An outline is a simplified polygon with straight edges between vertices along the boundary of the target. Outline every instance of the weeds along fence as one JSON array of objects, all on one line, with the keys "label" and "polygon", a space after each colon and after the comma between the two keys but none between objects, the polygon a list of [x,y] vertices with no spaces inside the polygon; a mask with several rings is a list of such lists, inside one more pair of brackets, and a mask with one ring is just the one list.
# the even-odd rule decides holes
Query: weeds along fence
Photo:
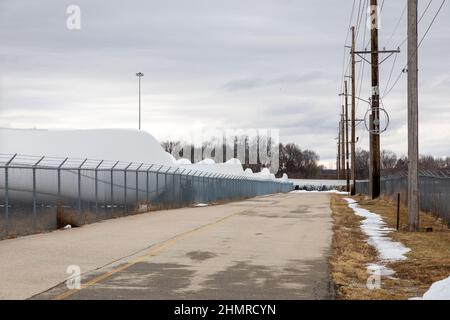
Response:
[{"label": "weeds along fence", "polygon": [[42,157],[11,155],[0,155],[0,238],[10,237],[52,230],[68,225],[77,226],[98,221],[152,210],[178,208],[196,204],[231,201],[250,197],[291,191],[294,185],[288,181],[270,180],[256,177],[198,171],[179,167],[171,167],[140,163],[129,163],[98,160]]},{"label": "weeds along fence", "polygon": [[[450,170],[420,170],[419,175],[419,201],[421,210],[432,214],[441,218],[448,223],[450,223]],[[402,201],[407,206],[407,196],[408,184],[407,171],[402,171],[391,175],[383,176],[381,180],[381,189],[382,193],[391,197],[396,198],[397,194],[400,193]],[[364,194],[369,194],[369,185],[368,181],[358,181],[356,184],[356,192]]]}]

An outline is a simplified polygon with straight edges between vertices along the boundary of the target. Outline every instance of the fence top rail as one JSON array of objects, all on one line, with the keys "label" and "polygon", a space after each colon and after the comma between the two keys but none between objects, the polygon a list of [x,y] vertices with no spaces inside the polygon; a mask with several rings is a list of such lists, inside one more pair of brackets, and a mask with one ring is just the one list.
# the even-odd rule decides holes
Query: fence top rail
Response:
[{"label": "fence top rail", "polygon": [[[441,178],[450,178],[450,170],[443,169],[437,170],[425,170],[421,169],[423,170],[419,170],[418,174],[420,177]],[[387,174],[382,175],[383,180],[384,179],[389,179],[404,178],[408,176],[408,172],[407,170],[403,170],[398,172]]]},{"label": "fence top rail", "polygon": [[182,168],[176,165],[172,166],[153,164],[118,161],[86,159],[68,158],[64,158],[41,156],[0,154],[0,168],[32,169],[32,168],[48,170],[81,170],[104,171],[151,172],[161,174],[166,174],[191,176],[220,179],[238,179],[251,181],[272,182],[283,184],[293,184],[290,181],[281,179],[273,180],[263,177],[251,176],[245,174],[241,175],[234,174],[183,168],[184,170],[180,171]]}]

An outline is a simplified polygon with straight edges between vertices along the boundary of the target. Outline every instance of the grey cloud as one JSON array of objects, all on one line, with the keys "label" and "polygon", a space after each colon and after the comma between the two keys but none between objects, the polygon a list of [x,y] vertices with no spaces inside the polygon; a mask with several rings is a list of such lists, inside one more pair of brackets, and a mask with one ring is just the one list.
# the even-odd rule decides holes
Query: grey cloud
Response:
[{"label": "grey cloud", "polygon": [[[337,95],[340,83],[343,47],[352,1],[262,0],[167,0],[76,0],[82,11],[82,28],[78,31],[68,31],[65,26],[66,7],[74,2],[70,0],[1,0],[0,5],[0,118],[13,126],[28,127],[62,127],[79,128],[132,126],[136,123],[137,95],[135,72],[143,71],[143,128],[161,139],[171,135],[171,131],[187,132],[199,126],[233,128],[280,127],[282,138],[318,150],[323,160],[333,160],[341,100]],[[421,48],[421,121],[428,126],[450,121],[448,112],[450,59],[443,59],[443,52],[450,50],[449,20],[450,7],[446,5]],[[389,148],[400,152],[404,151],[406,112],[405,77],[383,103],[391,114],[391,129],[382,140]],[[445,155],[450,138],[448,130],[433,140],[434,133],[422,130],[421,152]],[[381,41],[385,43],[404,6],[400,1],[386,2],[380,34]],[[361,97],[370,95],[369,69],[366,65]],[[392,59],[383,64],[380,76],[383,88],[388,78]],[[403,23],[391,43],[395,45],[405,36]],[[405,61],[404,49],[397,62],[394,75],[398,73]],[[367,146],[367,134],[358,128],[362,148]],[[358,107],[357,116],[362,117],[366,108],[363,104]],[[421,30],[429,21],[424,19]]]},{"label": "grey cloud", "polygon": [[321,79],[321,72],[310,72],[303,74],[299,75],[291,74],[287,74],[273,78],[266,79],[258,78],[251,78],[235,80],[230,81],[224,84],[223,87],[225,90],[232,91],[246,90],[251,89],[264,87],[269,86],[283,86],[295,84],[300,84],[308,82],[312,82],[316,80]]}]

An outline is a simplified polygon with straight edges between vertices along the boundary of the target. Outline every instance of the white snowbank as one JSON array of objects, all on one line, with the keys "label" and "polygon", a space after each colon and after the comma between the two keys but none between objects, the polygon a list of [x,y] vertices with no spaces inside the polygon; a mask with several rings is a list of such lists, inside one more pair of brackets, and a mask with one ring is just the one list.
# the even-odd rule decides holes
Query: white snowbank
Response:
[{"label": "white snowbank", "polygon": [[72,130],[47,130],[25,129],[6,129],[2,128],[0,131],[0,154],[15,154],[35,156],[43,156],[63,158],[67,157],[72,158],[82,159],[86,158],[94,160],[106,160],[143,163],[149,163],[168,166],[172,165],[172,159],[163,149],[155,138],[150,134],[144,131],[119,129]]},{"label": "white snowbank", "polygon": [[287,174],[285,172],[282,176],[281,180],[286,181],[290,180],[289,179]]},{"label": "white snowbank", "polygon": [[389,261],[399,261],[408,259],[405,255],[411,250],[402,244],[402,243],[394,241],[387,235],[395,229],[388,228],[380,215],[371,212],[359,206],[356,201],[350,198],[345,198],[350,208],[352,208],[356,215],[357,215],[366,219],[361,222],[361,229],[369,238],[368,243],[376,248],[382,260]]},{"label": "white snowbank", "polygon": [[272,174],[268,168],[262,168],[260,172],[254,174],[259,177],[266,180],[275,180],[276,178],[274,174]]},{"label": "white snowbank", "polygon": [[450,277],[447,277],[449,278],[433,283],[430,288],[424,295],[421,299],[424,300],[450,300]]},{"label": "white snowbank", "polygon": [[337,190],[319,191],[315,190],[311,191],[303,190],[295,190],[290,192],[291,193],[300,193],[298,194],[307,193],[325,193],[334,194],[343,195],[347,195],[350,193],[346,192],[342,192]]},{"label": "white snowbank", "polygon": [[181,158],[177,160],[176,163],[182,165],[190,165],[192,164],[190,160],[189,159]]},{"label": "white snowbank", "polygon": [[202,165],[211,165],[215,164],[215,161],[214,160],[209,158],[205,158],[205,159],[198,162],[197,163],[197,164]]},{"label": "white snowbank", "polygon": [[226,160],[226,164],[238,165],[242,165],[241,161],[239,159],[233,158],[231,159],[227,161]]},{"label": "white snowbank", "polygon": [[377,274],[377,275],[390,277],[394,275],[395,273],[395,271],[381,264],[369,264],[367,267],[367,272],[370,274]]},{"label": "white snowbank", "polygon": [[173,164],[177,164],[177,161],[175,157],[171,154],[166,152],[170,159],[171,159],[172,163]]},{"label": "white snowbank", "polygon": [[254,174],[251,168],[247,168],[246,170],[245,168],[244,174],[250,176],[252,176]]}]

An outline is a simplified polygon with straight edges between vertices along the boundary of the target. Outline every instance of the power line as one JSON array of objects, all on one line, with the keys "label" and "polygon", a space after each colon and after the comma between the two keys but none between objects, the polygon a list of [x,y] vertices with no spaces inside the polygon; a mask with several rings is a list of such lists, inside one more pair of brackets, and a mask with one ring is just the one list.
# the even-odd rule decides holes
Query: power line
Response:
[{"label": "power line", "polygon": [[[418,23],[420,23],[429,9],[433,1],[434,0],[430,0],[428,3],[428,4],[422,13],[418,21]],[[399,47],[402,47],[406,42],[408,38],[407,37],[400,43]],[[445,2],[445,1],[446,0],[442,1]]]},{"label": "power line", "polygon": [[[441,11],[444,5],[446,0],[443,0],[441,4],[435,14],[428,27],[422,37],[416,49],[416,51],[418,50],[428,34],[435,21],[437,17]],[[410,57],[408,55],[408,59],[406,64],[400,73],[393,85],[384,96],[383,98],[385,98],[392,91],[399,81],[403,73],[405,73],[408,63]],[[427,7],[422,15],[422,18],[427,9],[428,11],[429,6],[427,6]]]},{"label": "power line", "polygon": [[443,0],[441,4],[433,18],[429,26],[423,36],[419,43],[418,48],[419,48],[427,35],[431,29],[436,19],[443,7],[443,4],[444,6],[446,0]]},{"label": "power line", "polygon": [[395,68],[396,62],[398,57],[398,53],[397,53],[394,58],[393,62],[389,76],[389,77],[384,90],[383,92],[383,96],[385,96],[385,94],[389,86],[393,73],[393,72]]},{"label": "power line", "polygon": [[393,38],[401,22],[402,21],[405,14],[406,13],[407,5],[405,5],[400,17],[397,22],[395,28],[394,28],[392,33],[389,38],[384,47],[387,47],[390,42]]},{"label": "power line", "polygon": [[[361,97],[361,94],[363,85],[363,81],[365,74],[365,63],[363,63],[361,68],[360,69],[359,76],[360,80],[358,96]],[[367,28],[364,28],[364,31],[362,43],[364,44],[365,42],[367,30]],[[368,8],[368,2],[369,0],[366,1],[366,6],[364,7]],[[359,107],[360,102],[358,99],[357,103],[357,107]]]},{"label": "power line", "polygon": [[[346,56],[347,56],[346,52],[346,48],[350,31],[350,28],[352,24],[354,12],[356,4],[356,0],[353,0],[352,10],[351,11],[348,29],[347,30],[346,38],[344,44],[344,53],[343,57],[342,70],[341,85],[340,92],[342,92],[343,88],[343,81],[346,70],[345,67]],[[348,65],[347,68],[348,70]]]}]

